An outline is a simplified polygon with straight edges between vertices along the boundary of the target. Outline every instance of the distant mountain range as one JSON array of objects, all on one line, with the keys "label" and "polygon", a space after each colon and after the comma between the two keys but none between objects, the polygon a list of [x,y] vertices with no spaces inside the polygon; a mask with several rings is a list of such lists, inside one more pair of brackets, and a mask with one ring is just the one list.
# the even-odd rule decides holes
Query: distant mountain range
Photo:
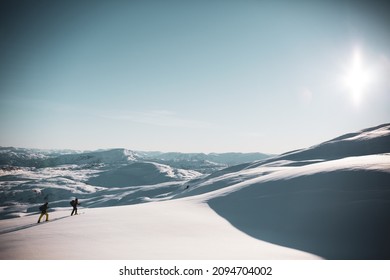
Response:
[{"label": "distant mountain range", "polygon": [[69,150],[46,150],[8,147],[0,147],[0,166],[29,167],[42,168],[73,164],[80,165],[123,164],[146,161],[164,164],[177,168],[194,170],[205,174],[213,172],[233,165],[265,159],[273,155],[261,153],[212,153],[208,154],[202,153],[173,153],[153,152],[135,151],[124,149],[114,149],[91,151],[84,152]]},{"label": "distant mountain range", "polygon": [[68,200],[72,197],[77,196],[83,199],[83,206],[94,207],[133,204],[147,201],[154,198],[161,198],[168,195],[191,180],[205,176],[233,165],[267,158],[271,155],[258,153],[192,154],[132,151],[125,149],[113,149],[82,152],[69,150],[46,150],[5,147],[0,147],[0,186],[2,190],[0,194],[0,218],[12,217],[29,213],[36,210],[36,204],[42,201],[51,201],[51,207],[64,207],[69,205]]}]

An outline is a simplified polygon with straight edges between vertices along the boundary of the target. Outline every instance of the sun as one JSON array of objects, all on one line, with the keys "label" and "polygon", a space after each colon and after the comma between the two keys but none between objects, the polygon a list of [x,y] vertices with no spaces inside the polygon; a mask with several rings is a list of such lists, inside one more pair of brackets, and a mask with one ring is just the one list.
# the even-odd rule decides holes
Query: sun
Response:
[{"label": "sun", "polygon": [[354,102],[358,104],[362,102],[363,96],[367,93],[368,87],[372,81],[372,75],[367,67],[364,65],[361,50],[355,47],[352,57],[352,61],[345,74],[344,79],[344,83],[346,87]]}]

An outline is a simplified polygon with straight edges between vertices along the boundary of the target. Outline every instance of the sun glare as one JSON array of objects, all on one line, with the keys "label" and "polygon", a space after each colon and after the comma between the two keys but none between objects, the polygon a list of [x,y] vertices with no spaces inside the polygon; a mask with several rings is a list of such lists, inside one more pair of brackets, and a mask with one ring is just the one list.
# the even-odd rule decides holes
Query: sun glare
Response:
[{"label": "sun glare", "polygon": [[363,97],[367,90],[368,85],[372,82],[372,76],[370,72],[363,63],[362,52],[358,49],[354,49],[351,65],[348,68],[347,72],[344,78],[344,81],[350,95],[355,103],[360,103]]}]

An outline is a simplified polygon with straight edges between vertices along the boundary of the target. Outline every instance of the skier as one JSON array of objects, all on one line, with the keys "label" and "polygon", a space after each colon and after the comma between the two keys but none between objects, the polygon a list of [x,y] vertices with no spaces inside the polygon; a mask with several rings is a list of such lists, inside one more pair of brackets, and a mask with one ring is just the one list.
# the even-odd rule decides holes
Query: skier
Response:
[{"label": "skier", "polygon": [[77,215],[77,205],[80,205],[80,202],[79,204],[77,197],[76,199],[71,201],[70,203],[73,208],[72,213],[71,211],[71,216],[73,216],[73,214]]},{"label": "skier", "polygon": [[46,202],[46,203],[40,206],[39,209],[41,212],[38,222],[39,224],[41,220],[41,219],[45,214],[46,216],[46,220],[47,222],[49,217],[47,212],[48,206],[48,202]]}]

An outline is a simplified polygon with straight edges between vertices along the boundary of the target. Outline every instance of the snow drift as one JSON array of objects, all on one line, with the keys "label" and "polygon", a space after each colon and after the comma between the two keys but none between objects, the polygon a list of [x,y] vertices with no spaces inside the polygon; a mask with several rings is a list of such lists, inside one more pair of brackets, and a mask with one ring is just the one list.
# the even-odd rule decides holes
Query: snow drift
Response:
[{"label": "snow drift", "polygon": [[208,201],[211,208],[237,228],[253,237],[266,241],[312,253],[328,259],[390,259],[390,226],[389,222],[390,214],[390,155],[371,155],[337,160],[297,167],[288,167],[257,178],[230,186],[217,194],[213,194]]},{"label": "snow drift", "polygon": [[237,166],[218,172],[198,181],[192,185],[192,189],[177,195],[177,197],[183,197],[203,194],[204,198],[213,209],[238,229],[258,239],[301,250],[331,259],[390,259],[390,226],[388,222],[390,218],[390,153],[390,125],[386,124],[342,136],[310,148],[288,153],[267,160]]}]

